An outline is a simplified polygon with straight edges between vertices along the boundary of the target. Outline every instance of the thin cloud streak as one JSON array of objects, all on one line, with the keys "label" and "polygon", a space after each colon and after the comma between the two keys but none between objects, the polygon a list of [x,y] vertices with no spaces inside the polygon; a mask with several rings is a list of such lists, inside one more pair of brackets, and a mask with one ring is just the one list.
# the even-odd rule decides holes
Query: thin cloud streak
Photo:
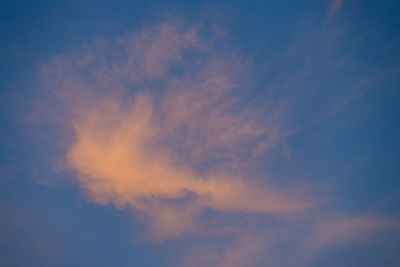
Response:
[{"label": "thin cloud streak", "polygon": [[327,11],[327,16],[326,20],[330,20],[338,11],[339,13],[339,11],[342,6],[344,2],[344,0],[331,0],[329,4],[328,13]]},{"label": "thin cloud streak", "polygon": [[361,215],[363,216],[347,216],[339,215],[327,220],[318,221],[314,227],[313,233],[311,236],[311,243],[310,248],[314,251],[329,246],[339,245],[348,242],[355,242],[374,238],[378,233],[382,233],[382,230],[396,232],[400,232],[400,221],[393,218],[381,216]]}]

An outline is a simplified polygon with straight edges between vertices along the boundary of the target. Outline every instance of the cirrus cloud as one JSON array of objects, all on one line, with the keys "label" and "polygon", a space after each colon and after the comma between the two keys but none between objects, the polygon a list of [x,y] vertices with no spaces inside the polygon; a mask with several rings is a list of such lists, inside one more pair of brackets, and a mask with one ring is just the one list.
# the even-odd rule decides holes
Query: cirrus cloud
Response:
[{"label": "cirrus cloud", "polygon": [[144,215],[150,227],[151,237],[158,240],[179,236],[196,228],[196,219],[206,209],[229,213],[242,212],[267,214],[279,216],[306,210],[313,205],[313,200],[298,189],[269,184],[265,177],[261,180],[251,176],[251,170],[248,161],[277,145],[284,136],[278,111],[266,115],[262,121],[257,110],[248,105],[241,103],[237,97],[245,87],[244,74],[247,62],[233,53],[220,53],[213,44],[202,39],[195,28],[184,27],[176,21],[169,21],[133,34],[127,34],[111,42],[98,41],[84,46],[75,55],[60,55],[42,69],[42,81],[56,89],[56,94],[65,108],[62,126],[73,130],[75,141],[68,145],[66,159],[70,169],[75,172],[81,186],[95,202],[102,204],[111,203],[120,208],[128,207]]},{"label": "cirrus cloud", "polygon": [[[348,240],[357,242],[365,233],[381,228],[398,229],[396,220],[386,223],[374,216],[344,216],[323,221],[315,217],[326,217],[328,212],[314,211],[320,203],[303,186],[273,183],[267,173],[257,171],[257,163],[261,155],[271,153],[277,148],[290,149],[285,142],[289,132],[285,126],[285,111],[278,105],[260,109],[243,99],[248,89],[247,71],[250,63],[222,41],[201,37],[199,26],[188,26],[178,20],[170,20],[108,41],[100,40],[84,45],[72,52],[57,56],[41,68],[40,78],[43,87],[56,96],[40,107],[50,112],[40,113],[59,128],[60,142],[64,150],[65,162],[81,187],[94,202],[103,205],[111,204],[120,209],[129,209],[149,227],[149,238],[157,242],[190,234],[216,238],[222,235],[234,236],[233,241],[220,248],[214,248],[194,251],[186,262],[192,265],[241,266],[253,264],[267,255],[272,265],[283,266],[282,260],[266,250],[293,243],[299,244],[292,251],[293,256],[287,267],[307,260],[322,247]],[[226,221],[224,216],[233,216],[232,220]]]}]

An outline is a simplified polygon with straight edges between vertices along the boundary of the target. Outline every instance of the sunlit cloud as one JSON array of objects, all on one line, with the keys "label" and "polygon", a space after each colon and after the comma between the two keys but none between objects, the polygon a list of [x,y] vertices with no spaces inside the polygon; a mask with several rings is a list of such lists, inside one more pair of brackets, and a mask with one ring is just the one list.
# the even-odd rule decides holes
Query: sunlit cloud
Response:
[{"label": "sunlit cloud", "polygon": [[299,211],[307,208],[310,204],[306,201],[296,196],[296,192],[286,192],[282,189],[259,185],[254,181],[248,180],[231,170],[217,169],[206,170],[199,174],[191,168],[190,163],[186,164],[180,160],[169,150],[167,144],[163,147],[165,131],[155,122],[153,117],[154,109],[148,96],[140,95],[133,104],[131,110],[125,113],[119,110],[119,104],[113,103],[85,112],[83,118],[79,122],[75,122],[76,142],[70,149],[68,153],[68,161],[71,167],[77,171],[82,185],[97,202],[105,204],[110,201],[120,207],[128,206],[148,214],[160,235],[175,235],[191,227],[195,216],[205,208],[211,208],[219,211],[234,212],[244,211],[276,214]]},{"label": "sunlit cloud", "polygon": [[268,177],[251,177],[248,161],[277,145],[283,137],[278,111],[264,116],[262,121],[253,107],[239,103],[232,93],[242,90],[241,72],[246,70],[246,62],[233,53],[218,53],[209,41],[205,42],[194,29],[188,29],[175,22],[165,22],[137,33],[125,35],[112,42],[99,41],[83,47],[77,54],[57,57],[43,69],[43,81],[57,87],[57,94],[66,107],[67,119],[61,122],[64,127],[72,127],[75,141],[68,145],[66,159],[70,169],[75,172],[82,187],[95,202],[102,204],[112,203],[119,208],[128,207],[144,215],[151,229],[151,238],[158,239],[180,236],[183,232],[189,232],[196,227],[196,219],[206,209],[229,213],[242,212],[269,214],[277,216],[303,211],[314,205],[312,198],[294,187],[282,187],[268,183]]},{"label": "sunlit cloud", "polygon": [[[198,26],[188,26],[180,20],[170,20],[107,41],[98,40],[56,57],[42,67],[40,77],[43,88],[54,94],[55,98],[45,100],[46,118],[59,127],[61,145],[65,151],[63,162],[92,202],[102,205],[110,205],[132,211],[136,219],[141,219],[148,227],[148,238],[154,241],[161,241],[173,238],[184,238],[186,234],[210,239],[208,246],[194,250],[184,259],[187,264],[197,266],[248,266],[268,256],[273,266],[281,266],[272,251],[277,247],[296,242],[291,261],[305,261],[323,247],[346,241],[358,241],[360,236],[380,228],[399,230],[396,219],[382,220],[375,216],[344,216],[325,221],[316,218],[315,213],[325,218],[332,212],[317,210],[323,203],[314,193],[314,185],[279,184],[264,171],[257,171],[259,158],[278,149],[290,157],[291,149],[286,140],[293,130],[286,127],[286,111],[279,105],[260,108],[244,100],[248,87],[246,74],[251,63],[222,41],[203,37]],[[232,236],[220,246],[211,241],[222,236]],[[333,1],[331,9],[335,12],[340,8],[342,1]],[[359,96],[355,94],[337,109]],[[227,221],[225,215],[235,217]]]}]

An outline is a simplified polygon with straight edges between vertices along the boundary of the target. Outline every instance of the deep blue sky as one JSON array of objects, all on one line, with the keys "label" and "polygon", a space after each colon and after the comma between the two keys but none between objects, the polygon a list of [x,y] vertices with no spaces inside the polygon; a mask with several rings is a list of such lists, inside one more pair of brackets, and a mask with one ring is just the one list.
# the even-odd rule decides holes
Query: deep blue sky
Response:
[{"label": "deep blue sky", "polygon": [[[334,213],[347,218],[370,217],[373,222],[361,235],[369,238],[354,237],[350,241],[334,242],[315,252],[304,261],[304,266],[398,266],[400,262],[400,194],[399,190],[400,112],[400,1],[337,1],[307,1],[291,1],[1,1],[0,8],[0,266],[185,266],[183,256],[191,254],[190,248],[200,244],[223,255],[225,240],[186,235],[158,242],[148,241],[144,233],[149,223],[127,207],[121,211],[111,204],[104,206],[88,199],[74,173],[56,166],[59,159],[65,157],[67,148],[56,141],[60,135],[50,122],[32,121],[31,116],[38,104],[45,105],[49,89],[43,90],[38,72],[57,55],[79,54],[82,45],[98,39],[109,40],[176,18],[188,25],[201,25],[202,37],[212,39],[212,31],[218,26],[223,33],[215,46],[219,52],[236,54],[250,62],[245,74],[245,92],[239,93],[241,100],[267,112],[283,110],[280,123],[286,132],[277,146],[255,160],[259,167],[250,174],[261,177],[267,172],[270,180],[282,186],[291,185],[310,188],[319,200],[319,206],[305,215],[311,222]],[[290,246],[302,242],[307,227],[315,227],[308,224],[299,228],[276,232],[280,241],[288,235],[297,236],[284,246],[280,243],[272,248],[262,247],[262,251],[275,251],[278,256],[271,262],[262,257],[253,266],[291,266],[285,258],[297,257],[298,251]],[[267,219],[257,217],[257,225],[271,223],[267,213]],[[270,231],[264,227],[255,226],[249,232]],[[241,213],[231,220],[241,221]]]}]

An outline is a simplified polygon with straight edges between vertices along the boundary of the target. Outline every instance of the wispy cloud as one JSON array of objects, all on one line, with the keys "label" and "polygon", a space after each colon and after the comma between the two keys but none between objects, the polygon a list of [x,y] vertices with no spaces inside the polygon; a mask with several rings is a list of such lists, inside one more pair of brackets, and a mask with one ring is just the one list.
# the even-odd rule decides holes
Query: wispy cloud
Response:
[{"label": "wispy cloud", "polygon": [[[192,252],[186,262],[199,266],[209,263],[218,266],[246,266],[254,263],[268,255],[268,262],[282,267],[282,261],[274,260],[274,254],[265,252],[298,240],[295,250],[303,260],[325,246],[346,240],[352,240],[375,229],[398,229],[396,220],[383,221],[373,216],[359,218],[346,216],[325,222],[315,218],[315,211],[324,217],[331,212],[317,212],[314,208],[321,204],[306,186],[273,183],[268,174],[256,172],[258,158],[278,147],[290,155],[291,150],[286,141],[289,132],[285,125],[285,112],[279,104],[261,110],[241,99],[247,89],[247,71],[250,63],[227,45],[203,38],[198,28],[173,19],[109,41],[98,40],[68,53],[56,57],[42,68],[40,78],[44,88],[55,94],[51,107],[50,120],[60,128],[60,133],[68,136],[60,141],[64,147],[66,164],[82,188],[94,202],[103,205],[111,204],[120,209],[129,209],[149,226],[149,238],[158,241],[190,234],[210,239],[212,244]],[[222,235],[233,237],[221,247],[211,241]],[[335,12],[340,8],[342,1],[333,1],[331,9]],[[233,216],[229,221],[223,216]]]},{"label": "wispy cloud", "polygon": [[345,0],[330,0],[330,1],[327,13],[327,20],[329,20],[339,11],[343,4]]},{"label": "wispy cloud", "polygon": [[348,242],[357,242],[371,239],[378,234],[382,232],[382,229],[396,232],[400,232],[400,222],[394,219],[381,216],[361,215],[363,216],[349,216],[338,215],[334,216],[331,216],[325,220],[321,220],[315,225],[311,239],[312,244],[310,247],[313,251],[328,246],[340,245],[340,244]]},{"label": "wispy cloud", "polygon": [[75,56],[60,56],[43,69],[44,81],[56,86],[58,95],[66,105],[69,120],[62,122],[73,127],[76,140],[68,148],[67,161],[71,169],[75,171],[82,187],[99,204],[114,203],[118,208],[128,207],[143,214],[151,229],[151,236],[156,239],[178,236],[196,227],[196,219],[206,208],[222,212],[246,212],[279,215],[305,210],[313,204],[309,197],[294,188],[282,188],[276,185],[270,185],[266,179],[260,180],[250,177],[250,171],[244,158],[252,157],[268,150],[279,142],[281,127],[276,113],[266,116],[261,123],[255,110],[251,106],[243,105],[231,95],[244,84],[240,77],[246,63],[239,57],[217,52],[211,44],[202,40],[194,29],[187,29],[173,22],[166,22],[134,34],[128,34],[110,43],[99,41],[86,46]]},{"label": "wispy cloud", "polygon": [[[83,186],[94,199],[100,203],[114,202],[119,208],[127,205],[146,214],[158,236],[175,236],[192,227],[196,215],[206,208],[211,208],[219,211],[234,212],[244,211],[277,214],[303,210],[308,207],[309,203],[287,190],[260,185],[239,173],[225,167],[222,163],[214,168],[208,168],[199,174],[192,167],[193,161],[186,162],[173,154],[173,150],[163,140],[168,132],[155,122],[153,115],[155,111],[148,96],[142,95],[136,99],[129,111],[121,111],[119,103],[112,103],[84,112],[79,122],[75,122],[76,143],[71,147],[68,153],[68,161],[73,169],[77,170]],[[197,146],[190,142],[189,146]],[[179,128],[175,127],[173,133]]]}]

